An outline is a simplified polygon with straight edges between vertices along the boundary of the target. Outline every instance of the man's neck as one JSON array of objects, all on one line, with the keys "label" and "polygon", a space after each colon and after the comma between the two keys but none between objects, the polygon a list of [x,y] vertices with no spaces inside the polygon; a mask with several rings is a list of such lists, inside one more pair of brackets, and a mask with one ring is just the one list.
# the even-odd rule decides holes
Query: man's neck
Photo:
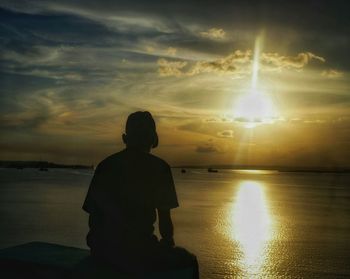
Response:
[{"label": "man's neck", "polygon": [[141,152],[146,153],[150,153],[151,148],[149,146],[149,148],[141,146],[126,145],[126,149],[133,151]]}]

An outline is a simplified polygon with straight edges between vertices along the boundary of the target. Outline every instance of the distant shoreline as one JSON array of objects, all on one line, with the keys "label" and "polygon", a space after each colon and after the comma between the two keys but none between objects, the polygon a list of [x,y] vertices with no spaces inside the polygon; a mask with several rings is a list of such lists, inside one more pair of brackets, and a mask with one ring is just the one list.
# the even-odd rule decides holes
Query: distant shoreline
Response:
[{"label": "distant shoreline", "polygon": [[59,164],[51,162],[45,161],[0,161],[0,168],[13,168],[17,169],[32,168],[36,168],[44,170],[46,169],[53,168],[61,168],[80,169],[94,169],[94,165],[82,165],[78,164],[74,165]]},{"label": "distant shoreline", "polygon": [[211,168],[219,170],[245,170],[250,171],[248,170],[254,171],[252,170],[273,171],[279,172],[302,173],[350,173],[350,168],[321,168],[301,167],[299,168],[295,167],[291,167],[269,166],[270,167],[262,166],[254,166],[256,165],[248,166],[237,165],[239,166],[222,165],[202,166],[185,165],[183,166],[175,166],[172,168],[185,169],[206,169]]},{"label": "distant shoreline", "polygon": [[[323,167],[302,167],[280,166],[271,166],[249,165],[184,165],[172,166],[172,168],[181,169],[200,169],[231,170],[248,170],[255,170],[274,171],[279,172],[302,173],[350,173],[350,168],[342,167],[335,168],[329,167],[321,168]],[[94,165],[68,164],[61,164],[45,161],[8,161],[2,160],[0,163],[0,168],[7,168],[22,169],[26,168],[49,169],[55,168],[68,169],[94,169]]]}]

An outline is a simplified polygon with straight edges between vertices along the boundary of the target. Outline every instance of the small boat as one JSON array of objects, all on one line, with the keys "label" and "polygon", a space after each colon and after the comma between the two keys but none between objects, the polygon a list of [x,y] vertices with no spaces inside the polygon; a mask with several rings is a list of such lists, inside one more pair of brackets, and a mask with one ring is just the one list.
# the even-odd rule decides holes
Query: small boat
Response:
[{"label": "small boat", "polygon": [[40,169],[39,167],[39,171],[48,171],[48,168],[41,167]]},{"label": "small boat", "polygon": [[218,173],[217,172],[219,171],[216,169],[212,168],[208,168],[208,172]]}]

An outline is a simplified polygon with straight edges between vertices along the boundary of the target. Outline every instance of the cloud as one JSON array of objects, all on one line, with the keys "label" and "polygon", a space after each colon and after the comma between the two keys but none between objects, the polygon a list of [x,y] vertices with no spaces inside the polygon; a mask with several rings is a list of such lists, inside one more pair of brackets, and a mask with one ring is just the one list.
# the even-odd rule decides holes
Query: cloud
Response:
[{"label": "cloud", "polygon": [[321,75],[328,78],[339,78],[344,76],[344,73],[340,71],[333,69],[330,69],[322,71]]},{"label": "cloud", "polygon": [[210,61],[197,61],[190,67],[185,71],[182,70],[191,62],[185,61],[170,61],[163,58],[158,60],[159,72],[161,76],[191,76],[203,73],[211,73],[211,72],[224,74],[227,73],[239,73],[243,72],[243,66],[249,63],[251,59],[252,54],[250,50],[244,51],[236,50],[231,54],[222,58],[216,60]]},{"label": "cloud", "polygon": [[[232,53],[219,59],[208,61],[200,61],[194,62],[182,60],[180,61],[170,61],[163,58],[158,60],[159,72],[161,76],[192,76],[204,73],[232,74],[236,77],[243,77],[250,74],[253,55],[251,50],[241,51],[243,50],[236,50]],[[325,59],[310,52],[302,52],[294,56],[284,56],[277,53],[261,53],[261,71],[280,71],[283,69],[292,69],[299,70],[308,65],[311,60],[317,60],[321,62],[325,62]]]},{"label": "cloud", "polygon": [[153,62],[141,62],[139,57],[145,56],[142,54],[130,54],[131,52],[116,51],[116,47],[82,46],[63,46],[29,45],[22,49],[18,49],[0,48],[0,62],[2,60],[1,71],[12,74],[17,74],[63,81],[68,82],[77,82],[89,79],[89,83],[98,82],[104,80],[111,80],[125,69],[132,68],[141,71]]},{"label": "cloud", "polygon": [[151,31],[166,32],[171,32],[171,27],[170,20],[161,13],[160,12],[156,13],[153,11],[155,7],[149,4],[147,6],[140,4],[140,10],[137,11],[135,5],[131,4],[109,1],[102,1],[98,4],[94,1],[55,1],[43,1],[39,0],[27,1],[23,1],[20,3],[13,3],[13,1],[5,0],[0,3],[0,7],[17,12],[31,14],[65,14],[72,15],[98,22],[99,22],[110,28],[123,32],[147,32]]},{"label": "cloud", "polygon": [[84,80],[84,78],[80,73],[76,72],[63,72],[57,71],[50,69],[51,70],[38,69],[34,69],[32,70],[26,70],[22,71],[18,69],[16,73],[20,73],[20,74],[33,76],[38,77],[48,78],[57,80],[76,81],[80,81]]},{"label": "cloud", "polygon": [[207,143],[205,143],[197,146],[196,148],[196,152],[201,153],[215,153],[219,152],[219,149],[210,141]]},{"label": "cloud", "polygon": [[155,49],[153,46],[146,46],[145,49],[147,53],[154,53]]},{"label": "cloud", "polygon": [[39,128],[48,121],[51,116],[47,110],[48,109],[42,108],[44,110],[41,112],[24,112],[13,114],[6,114],[1,116],[0,119],[0,127],[3,129],[19,129],[23,131],[31,130],[35,130]]},{"label": "cloud", "polygon": [[231,130],[226,130],[222,131],[217,133],[217,134],[219,137],[226,138],[233,138],[234,132]]},{"label": "cloud", "polygon": [[252,54],[250,50],[244,51],[237,50],[229,55],[220,59],[212,61],[199,61],[195,63],[191,70],[189,70],[188,75],[194,75],[202,73],[208,73],[212,72],[219,73],[229,73],[240,72],[242,69],[242,65],[247,64],[250,60]]},{"label": "cloud", "polygon": [[230,123],[234,121],[230,118],[226,117],[212,117],[204,119],[204,122],[211,123]]},{"label": "cloud", "polygon": [[[66,146],[69,151],[84,137],[92,142],[108,138],[112,143],[115,139],[120,120],[131,111],[147,109],[159,116],[160,131],[166,143],[181,142],[186,148],[168,152],[189,161],[196,157],[188,152],[189,147],[205,156],[197,156],[201,161],[210,155],[225,157],[223,149],[237,144],[239,140],[231,140],[231,129],[235,131],[234,138],[243,137],[234,129],[240,119],[223,120],[221,116],[231,113],[231,103],[246,87],[248,80],[232,80],[250,75],[253,57],[249,50],[253,45],[257,16],[251,21],[245,19],[244,9],[230,9],[221,5],[201,5],[189,17],[182,12],[195,3],[168,3],[136,1],[66,1],[8,1],[19,13],[2,10],[2,33],[4,40],[0,48],[2,80],[1,108],[4,114],[0,118],[0,124],[4,130],[3,141],[11,144],[14,132],[19,140],[23,141],[31,136],[40,136],[43,142],[52,142],[52,146]],[[288,104],[286,114],[300,116],[301,112],[327,109],[336,115],[348,115],[346,109],[349,102],[347,77],[331,82],[326,77],[335,78],[339,75],[337,70],[327,70],[307,71],[302,75],[297,72],[306,67],[325,63],[324,58],[306,50],[318,49],[327,54],[327,59],[344,71],[349,68],[344,58],[348,47],[347,37],[339,32],[345,25],[330,28],[331,21],[315,21],[317,28],[328,29],[316,34],[306,30],[310,25],[304,23],[301,31],[283,18],[282,25],[268,22],[265,50],[272,43],[274,53],[265,53],[265,60],[261,59],[260,72],[275,71],[270,75],[261,75],[261,87],[265,86],[271,95],[282,93],[280,102]],[[310,135],[315,126],[325,130],[325,125],[313,125],[321,123],[315,115],[315,120],[301,120],[300,126],[284,124],[294,130],[304,128]],[[264,129],[256,129],[259,136],[283,125],[270,125]],[[215,23],[224,29],[209,28],[212,18],[207,11],[220,20]],[[168,79],[158,77],[158,66],[160,76],[194,77],[196,78]],[[62,137],[69,134],[66,145],[61,142]],[[205,142],[210,137],[219,142]],[[280,54],[286,48],[293,52]],[[289,134],[281,129],[283,138]],[[303,17],[312,23],[314,18]],[[214,14],[212,9],[219,9]],[[304,132],[297,132],[303,137]],[[328,12],[318,14],[325,16]],[[231,153],[226,156],[233,158]]]},{"label": "cloud", "polygon": [[208,38],[214,40],[221,40],[225,38],[226,34],[226,33],[223,29],[219,28],[212,28],[208,30],[200,32],[199,34],[201,37]]},{"label": "cloud", "polygon": [[262,53],[261,58],[261,62],[262,62],[265,69],[280,70],[284,68],[289,69],[300,69],[306,66],[312,60],[317,60],[321,62],[326,62],[325,58],[316,55],[310,52],[302,52],[294,56],[284,56],[277,53]]},{"label": "cloud", "polygon": [[169,61],[163,58],[161,59],[159,59],[157,63],[158,63],[159,67],[158,71],[160,75],[165,77],[168,76],[179,76],[183,75],[182,68],[184,68],[187,64],[187,62],[185,61]]},{"label": "cloud", "polygon": [[291,125],[296,125],[313,124],[311,125],[317,124],[321,125],[322,124],[328,124],[332,122],[333,121],[327,118],[319,118],[310,116],[306,116],[306,117],[286,119],[286,123],[293,124]]},{"label": "cloud", "polygon": [[68,47],[58,47],[36,46],[32,47],[28,46],[24,49],[26,50],[18,51],[6,49],[3,49],[0,58],[2,60],[13,61],[21,64],[30,65],[50,65],[55,64],[59,61],[62,61],[63,56],[66,51],[72,49]]},{"label": "cloud", "polygon": [[328,122],[327,120],[321,119],[312,119],[308,120],[304,120],[303,123],[308,124],[324,124]]},{"label": "cloud", "polygon": [[167,54],[173,56],[176,54],[177,50],[177,49],[173,47],[169,47],[167,50]]}]

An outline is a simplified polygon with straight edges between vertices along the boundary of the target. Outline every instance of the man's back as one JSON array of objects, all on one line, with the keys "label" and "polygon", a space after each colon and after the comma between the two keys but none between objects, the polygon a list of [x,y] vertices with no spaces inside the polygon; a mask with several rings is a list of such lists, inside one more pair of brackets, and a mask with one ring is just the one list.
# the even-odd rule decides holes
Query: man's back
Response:
[{"label": "man's back", "polygon": [[164,161],[148,153],[128,148],[120,152],[109,156],[98,165],[91,183],[88,194],[84,203],[83,207],[90,215],[89,219],[90,231],[87,238],[88,244],[91,248],[115,247],[119,249],[143,246],[158,240],[153,236],[154,229],[153,225],[156,219],[156,208],[176,208],[178,204],[174,185],[169,165]]},{"label": "man's back", "polygon": [[[126,145],[126,149],[108,157],[99,164],[90,185],[83,207],[85,211],[89,213],[89,224],[90,230],[87,237],[87,243],[91,250],[92,257],[95,261],[109,264],[115,268],[129,272],[137,273],[149,271],[174,269],[188,267],[193,268],[194,278],[198,278],[198,265],[196,257],[183,248],[175,247],[174,236],[174,230],[170,212],[172,208],[178,207],[178,203],[171,171],[169,165],[161,159],[148,153],[158,146],[158,136],[154,119],[150,113],[138,111],[129,115],[126,123],[125,132],[122,136],[123,141]],[[158,214],[160,242],[154,234],[154,224]]]}]

